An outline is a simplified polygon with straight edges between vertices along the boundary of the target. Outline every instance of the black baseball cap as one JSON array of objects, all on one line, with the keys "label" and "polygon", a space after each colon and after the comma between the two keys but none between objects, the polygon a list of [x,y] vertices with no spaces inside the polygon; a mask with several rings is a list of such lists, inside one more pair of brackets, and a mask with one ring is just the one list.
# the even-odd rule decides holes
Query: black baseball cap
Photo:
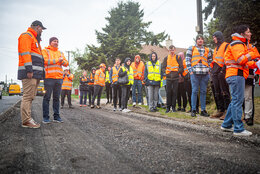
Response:
[{"label": "black baseball cap", "polygon": [[40,28],[41,26],[43,30],[46,29],[48,29],[44,27],[42,23],[43,22],[41,22],[37,20],[36,20],[33,22],[32,23],[33,26],[38,26],[39,24]]}]

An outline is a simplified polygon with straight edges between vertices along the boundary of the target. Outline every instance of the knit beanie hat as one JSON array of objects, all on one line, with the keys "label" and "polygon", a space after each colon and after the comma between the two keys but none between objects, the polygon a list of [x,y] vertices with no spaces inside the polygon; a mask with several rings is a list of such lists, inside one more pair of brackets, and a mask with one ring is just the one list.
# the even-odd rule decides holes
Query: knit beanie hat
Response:
[{"label": "knit beanie hat", "polygon": [[52,41],[57,40],[59,39],[56,37],[52,37],[49,39],[49,43],[50,45]]}]

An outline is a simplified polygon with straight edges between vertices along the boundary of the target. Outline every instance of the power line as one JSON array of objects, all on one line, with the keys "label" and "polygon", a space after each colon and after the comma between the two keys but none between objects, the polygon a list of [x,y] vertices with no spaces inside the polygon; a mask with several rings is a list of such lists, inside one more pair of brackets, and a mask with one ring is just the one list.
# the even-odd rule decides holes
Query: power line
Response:
[{"label": "power line", "polygon": [[162,3],[156,8],[145,17],[148,17],[153,14],[165,4],[168,0],[166,0]]}]

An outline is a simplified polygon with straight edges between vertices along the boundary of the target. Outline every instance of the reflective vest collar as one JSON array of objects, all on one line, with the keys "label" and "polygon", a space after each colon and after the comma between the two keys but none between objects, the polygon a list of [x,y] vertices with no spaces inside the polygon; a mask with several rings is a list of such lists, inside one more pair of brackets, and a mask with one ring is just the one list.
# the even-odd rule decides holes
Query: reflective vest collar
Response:
[{"label": "reflective vest collar", "polygon": [[32,34],[33,34],[33,35],[36,39],[37,35],[37,32],[35,30],[30,27],[29,27],[27,31],[28,32]]}]

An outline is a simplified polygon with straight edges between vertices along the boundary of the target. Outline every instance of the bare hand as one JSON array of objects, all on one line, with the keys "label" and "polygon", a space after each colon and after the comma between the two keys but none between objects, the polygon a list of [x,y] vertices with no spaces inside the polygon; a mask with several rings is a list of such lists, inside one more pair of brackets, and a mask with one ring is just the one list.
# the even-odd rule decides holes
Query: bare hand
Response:
[{"label": "bare hand", "polygon": [[192,75],[194,73],[192,72],[189,74]]},{"label": "bare hand", "polygon": [[33,72],[28,72],[27,75],[28,78],[31,79],[32,79],[33,75]]}]

